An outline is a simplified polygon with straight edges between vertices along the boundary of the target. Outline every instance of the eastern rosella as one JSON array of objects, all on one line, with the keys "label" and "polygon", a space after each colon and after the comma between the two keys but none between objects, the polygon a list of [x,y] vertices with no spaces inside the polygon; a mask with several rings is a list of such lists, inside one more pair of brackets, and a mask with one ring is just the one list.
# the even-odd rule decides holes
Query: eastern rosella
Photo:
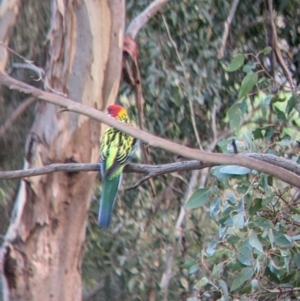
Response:
[{"label": "eastern rosella", "polygon": [[[126,164],[128,164],[134,155],[137,148],[137,139],[112,127],[106,128],[106,130],[102,139],[100,147],[100,168],[102,179],[102,192],[100,200],[100,206],[98,218],[98,224],[100,228],[108,228],[111,218],[113,208],[117,193],[121,180],[123,170]],[[127,111],[122,106],[116,105],[110,105],[107,109],[108,115],[120,121],[130,124],[130,120]]]}]

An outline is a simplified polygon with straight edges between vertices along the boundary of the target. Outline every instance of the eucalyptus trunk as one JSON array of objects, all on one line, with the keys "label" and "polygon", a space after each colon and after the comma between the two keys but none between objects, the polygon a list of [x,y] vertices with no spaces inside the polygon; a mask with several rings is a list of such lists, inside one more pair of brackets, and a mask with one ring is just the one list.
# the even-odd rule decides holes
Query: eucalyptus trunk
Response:
[{"label": "eucalyptus trunk", "polygon": [[[82,299],[81,263],[84,251],[85,233],[92,188],[96,174],[95,172],[81,173],[68,173],[60,172],[23,179],[20,186],[11,222],[1,250],[1,258],[5,300],[53,300],[74,301]],[[45,89],[50,89],[55,93],[61,93],[78,102],[102,110],[109,104],[113,103],[117,95],[120,80],[125,11],[124,1],[92,1],[52,0],[52,15],[48,40],[48,60],[46,66]],[[24,168],[34,168],[53,163],[76,162],[80,163],[97,162],[101,129],[99,123],[85,116],[58,110],[59,107],[39,101],[36,110],[36,117],[27,141]]]}]

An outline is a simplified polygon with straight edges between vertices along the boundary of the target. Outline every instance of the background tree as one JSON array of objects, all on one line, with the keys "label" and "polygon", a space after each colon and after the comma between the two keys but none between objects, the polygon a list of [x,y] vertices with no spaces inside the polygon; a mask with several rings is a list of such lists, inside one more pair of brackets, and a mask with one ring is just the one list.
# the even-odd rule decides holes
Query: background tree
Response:
[{"label": "background tree", "polygon": [[[111,231],[99,233],[96,224],[98,197],[93,197],[87,230],[87,241],[83,267],[84,286],[92,291],[83,295],[85,299],[96,300],[129,299],[139,300],[200,298],[204,300],[228,300],[238,296],[251,299],[274,300],[274,294],[282,299],[297,296],[298,278],[298,218],[297,203],[299,199],[297,191],[264,174],[251,174],[249,170],[213,168],[211,178],[208,171],[180,172],[162,176],[154,180],[156,194],[154,198],[147,182],[143,184],[136,190],[120,193],[123,202],[118,201]],[[226,152],[232,151],[231,140],[235,137],[238,151],[248,150],[279,155],[292,152],[289,148],[298,138],[299,126],[297,115],[297,94],[288,94],[299,84],[297,72],[299,11],[296,1],[258,1],[254,3],[224,2],[196,1],[187,3],[169,3],[164,11],[153,18],[138,34],[140,66],[145,104],[145,127],[153,133],[191,147]],[[152,163],[167,163],[180,159],[163,150],[150,148]],[[138,115],[132,96],[133,89],[123,84],[121,102],[131,110],[132,115]],[[127,2],[127,19],[128,23],[149,4],[140,0],[139,3]],[[124,188],[129,187],[137,182],[137,177],[125,177]],[[192,211],[183,206],[188,199],[187,208],[200,207]],[[231,61],[232,55],[244,52]],[[201,188],[190,198],[196,188]]]}]

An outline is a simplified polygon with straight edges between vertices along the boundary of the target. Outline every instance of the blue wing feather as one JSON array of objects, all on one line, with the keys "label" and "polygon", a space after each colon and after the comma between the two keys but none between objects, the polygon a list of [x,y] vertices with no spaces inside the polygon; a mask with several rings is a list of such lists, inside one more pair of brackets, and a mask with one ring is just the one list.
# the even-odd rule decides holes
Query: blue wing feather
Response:
[{"label": "blue wing feather", "polygon": [[98,226],[101,228],[107,229],[109,226],[112,214],[112,213],[116,198],[118,189],[121,181],[121,173],[120,175],[112,179],[108,179],[106,178],[102,180],[102,192],[100,202],[100,207],[98,217]]}]

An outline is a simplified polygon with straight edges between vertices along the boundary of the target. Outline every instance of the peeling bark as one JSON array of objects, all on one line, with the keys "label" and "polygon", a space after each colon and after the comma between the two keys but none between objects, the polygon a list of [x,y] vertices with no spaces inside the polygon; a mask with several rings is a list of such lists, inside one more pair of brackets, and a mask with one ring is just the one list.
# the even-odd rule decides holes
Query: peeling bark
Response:
[{"label": "peeling bark", "polygon": [[[5,300],[81,300],[81,263],[83,254],[87,216],[95,173],[60,173],[44,175],[22,180],[15,206],[11,223],[1,250],[1,261],[5,295]],[[49,57],[46,68],[46,86],[86,105],[101,109],[114,102],[118,91],[121,70],[122,50],[125,12],[124,1],[97,1],[53,0],[51,28],[48,35],[49,49]],[[58,107],[48,103],[40,102],[37,108],[36,118],[27,141],[25,164],[25,168],[40,167],[50,163],[76,162],[81,163],[98,162],[100,127],[99,123],[85,116],[67,112],[57,112]]]}]

